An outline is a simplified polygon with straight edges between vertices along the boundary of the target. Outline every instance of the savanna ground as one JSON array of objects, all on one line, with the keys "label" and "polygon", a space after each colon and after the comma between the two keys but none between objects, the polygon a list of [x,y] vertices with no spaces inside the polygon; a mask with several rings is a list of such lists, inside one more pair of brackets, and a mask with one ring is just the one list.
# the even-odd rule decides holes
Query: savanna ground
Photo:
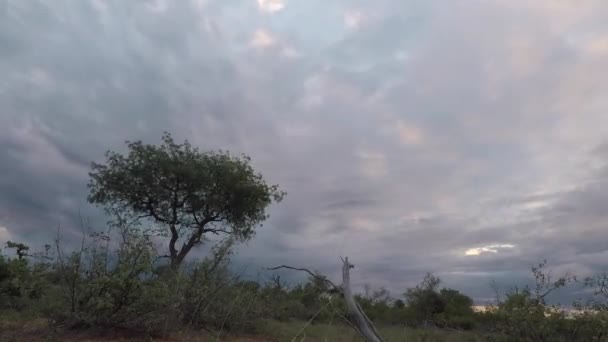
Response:
[{"label": "savanna ground", "polygon": [[[48,322],[43,319],[35,319],[27,321],[5,318],[0,324],[0,341],[26,341],[30,342],[45,341],[185,341],[209,341],[248,342],[313,341],[334,341],[339,342],[362,341],[361,337],[350,327],[345,325],[321,324],[307,324],[307,322],[288,322],[266,321],[260,322],[256,327],[256,333],[244,334],[220,334],[194,330],[174,332],[169,333],[165,336],[150,336],[145,333],[117,328],[64,331],[58,332],[49,328]],[[488,339],[470,332],[455,332],[427,329],[419,329],[391,326],[379,326],[379,332],[384,338],[386,342],[430,341],[487,341]]]}]

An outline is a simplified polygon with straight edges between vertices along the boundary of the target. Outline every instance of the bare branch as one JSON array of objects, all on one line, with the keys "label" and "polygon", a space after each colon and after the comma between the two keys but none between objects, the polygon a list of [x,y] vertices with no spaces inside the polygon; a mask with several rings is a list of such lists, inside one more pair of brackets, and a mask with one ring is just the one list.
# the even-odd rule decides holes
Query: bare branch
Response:
[{"label": "bare branch", "polygon": [[332,286],[334,289],[343,294],[349,314],[353,317],[353,321],[348,323],[367,341],[370,342],[381,342],[383,341],[372,322],[366,315],[359,304],[355,300],[350,285],[350,278],[349,271],[355,267],[351,264],[350,264],[347,257],[341,259],[343,263],[343,284],[339,287],[334,284],[325,277],[317,274],[305,268],[298,268],[286,265],[283,265],[271,268],[267,268],[267,270],[287,269],[306,272],[314,278]]},{"label": "bare branch", "polygon": [[335,285],[335,284],[325,277],[320,275],[316,274],[308,269],[304,268],[298,268],[286,265],[276,266],[278,267],[268,268],[265,269],[269,270],[288,269],[292,270],[301,271],[305,272],[309,274],[314,278],[330,285],[336,290],[340,291],[341,293],[341,287]]},{"label": "bare branch", "polygon": [[212,233],[216,235],[219,235],[219,233],[230,234],[231,234],[231,232],[224,229],[217,229],[210,228],[206,229],[203,229],[203,233]]}]

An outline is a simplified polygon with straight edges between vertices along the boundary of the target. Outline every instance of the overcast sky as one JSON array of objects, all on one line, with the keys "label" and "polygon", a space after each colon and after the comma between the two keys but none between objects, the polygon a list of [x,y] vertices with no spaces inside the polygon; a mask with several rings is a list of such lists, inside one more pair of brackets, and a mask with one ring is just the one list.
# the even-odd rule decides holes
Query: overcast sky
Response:
[{"label": "overcast sky", "polygon": [[[60,223],[64,235],[77,234],[78,211],[102,228],[105,218],[86,203],[87,172],[91,161],[102,161],[105,149],[123,151],[125,139],[157,143],[165,130],[204,149],[225,149],[251,155],[255,167],[272,183],[278,183],[288,194],[283,202],[271,208],[271,219],[259,230],[255,239],[239,249],[236,261],[253,269],[284,263],[318,269],[339,280],[340,256],[349,256],[356,267],[352,276],[357,285],[386,286],[396,295],[419,281],[428,270],[481,302],[493,296],[488,285],[492,278],[507,287],[527,277],[529,266],[545,257],[556,272],[569,270],[583,275],[603,271],[608,261],[608,4],[605,0],[461,0],[318,0],[66,1],[0,0],[0,243],[11,238],[39,247],[53,238]],[[574,289],[562,298],[575,296]]]}]

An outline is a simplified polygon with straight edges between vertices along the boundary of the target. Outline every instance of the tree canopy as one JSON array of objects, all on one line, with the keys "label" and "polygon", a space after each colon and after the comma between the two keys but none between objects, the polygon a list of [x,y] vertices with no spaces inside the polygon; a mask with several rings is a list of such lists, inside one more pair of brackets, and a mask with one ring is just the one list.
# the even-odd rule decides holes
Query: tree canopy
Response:
[{"label": "tree canopy", "polygon": [[423,281],[414,288],[408,289],[405,294],[407,301],[408,307],[415,316],[422,321],[427,321],[431,319],[440,319],[444,325],[462,325],[461,327],[467,327],[467,320],[458,322],[452,321],[456,318],[465,318],[473,316],[473,300],[469,297],[456,290],[448,288],[439,289],[441,282],[439,278],[428,272]]},{"label": "tree canopy", "polygon": [[[177,144],[169,133],[164,133],[161,145],[144,144],[140,141],[126,142],[128,149],[126,155],[108,150],[105,155],[106,161],[102,164],[93,162],[89,185],[89,202],[105,207],[108,211],[122,214],[126,213],[138,220],[148,219],[157,224],[159,234],[169,237],[169,256],[173,267],[179,266],[192,248],[202,243],[207,234],[226,234],[239,240],[246,240],[252,237],[255,227],[268,218],[267,207],[272,203],[281,201],[285,193],[276,185],[268,185],[262,176],[253,169],[248,156],[236,157],[225,151],[214,151],[202,152],[187,141]],[[183,244],[178,249],[177,242],[183,240]]]},{"label": "tree canopy", "polygon": [[443,312],[445,304],[438,291],[440,279],[428,272],[422,282],[414,288],[408,289],[404,295],[407,300],[408,307],[421,314],[423,319],[429,319],[435,314]]}]

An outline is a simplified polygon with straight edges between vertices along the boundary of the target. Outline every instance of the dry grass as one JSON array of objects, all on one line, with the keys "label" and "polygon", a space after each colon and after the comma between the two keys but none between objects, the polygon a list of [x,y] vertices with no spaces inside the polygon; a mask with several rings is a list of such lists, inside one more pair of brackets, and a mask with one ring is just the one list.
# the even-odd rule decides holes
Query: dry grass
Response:
[{"label": "dry grass", "polygon": [[[273,341],[295,341],[299,342],[310,341],[329,341],[342,342],[361,341],[361,339],[353,329],[346,325],[337,325],[317,324],[309,325],[302,331],[305,324],[304,322],[279,323],[270,321],[262,324],[259,329],[261,334],[273,338]],[[428,342],[439,341],[457,342],[466,341],[468,342],[485,341],[482,337],[466,332],[450,332],[438,330],[430,330],[412,329],[401,327],[393,326],[391,327],[379,327],[379,332],[386,342],[413,342],[424,341]]]},{"label": "dry grass", "polygon": [[[24,341],[28,342],[49,341],[89,341],[93,342],[106,341],[170,341],[174,342],[189,341],[199,342],[216,341],[217,335],[199,331],[181,331],[165,337],[151,337],[147,335],[125,329],[97,329],[73,331],[53,332],[44,319],[34,319],[26,321],[7,319],[0,319],[0,341]],[[305,322],[283,322],[267,321],[259,324],[256,335],[221,336],[220,341],[237,342],[281,342],[285,341],[306,342],[326,341],[339,342],[361,341],[360,337],[348,326],[339,324],[312,324],[305,327]],[[484,341],[485,339],[472,333],[429,330],[405,329],[401,327],[380,327],[379,329],[386,342],[432,342],[436,341],[459,342],[469,342]]]}]

